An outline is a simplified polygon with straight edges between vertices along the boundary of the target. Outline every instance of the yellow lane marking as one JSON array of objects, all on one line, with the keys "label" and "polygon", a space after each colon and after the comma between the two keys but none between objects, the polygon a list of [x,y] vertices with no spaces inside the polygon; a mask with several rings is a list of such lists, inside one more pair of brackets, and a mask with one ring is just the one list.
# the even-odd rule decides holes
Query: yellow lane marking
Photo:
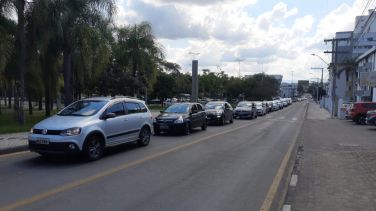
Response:
[{"label": "yellow lane marking", "polygon": [[216,134],[208,136],[180,146],[161,152],[139,160],[133,162],[108,171],[89,177],[67,185],[54,189],[32,197],[26,199],[6,206],[0,208],[0,211],[7,211],[12,210],[31,203],[53,195],[64,191],[78,186],[109,175],[119,171],[136,165],[147,161],[161,156],[166,154],[183,148],[197,143],[214,137],[246,127],[259,122],[263,120],[259,120],[242,126],[237,128],[232,129]]},{"label": "yellow lane marking", "polygon": [[23,152],[12,153],[10,154],[0,155],[0,158],[5,157],[16,155],[21,154],[30,153],[30,151],[21,151]]},{"label": "yellow lane marking", "polygon": [[302,125],[304,121],[304,117],[307,111],[308,107],[307,106],[303,116],[303,117],[300,123],[299,127],[291,144],[284,158],[276,175],[270,188],[262,205],[260,209],[260,211],[268,211],[270,208],[276,193],[278,187],[282,178],[284,172],[286,168],[287,164],[288,161],[297,139]]}]

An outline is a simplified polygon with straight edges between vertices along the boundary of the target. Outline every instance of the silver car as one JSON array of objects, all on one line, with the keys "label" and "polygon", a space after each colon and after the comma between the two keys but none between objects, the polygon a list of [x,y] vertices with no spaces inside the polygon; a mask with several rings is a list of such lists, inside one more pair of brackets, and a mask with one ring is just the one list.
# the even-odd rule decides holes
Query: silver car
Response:
[{"label": "silver car", "polygon": [[257,112],[255,103],[254,103],[247,101],[242,101],[241,103],[240,101],[234,110],[234,118],[249,118],[254,119],[252,118],[257,118]]},{"label": "silver car", "polygon": [[28,137],[29,147],[30,151],[38,153],[42,155],[55,154],[82,154],[87,160],[92,161],[99,159],[103,153],[104,148],[113,147],[122,144],[136,141],[139,146],[145,146],[149,144],[150,138],[153,131],[153,118],[149,110],[143,101],[122,97],[99,97],[95,98],[89,98],[78,101],[68,106],[57,114],[42,121],[37,124],[31,129]]},{"label": "silver car", "polygon": [[261,116],[267,115],[266,114],[266,107],[264,102],[260,102],[256,101],[257,102],[253,102],[256,104],[257,114]]}]

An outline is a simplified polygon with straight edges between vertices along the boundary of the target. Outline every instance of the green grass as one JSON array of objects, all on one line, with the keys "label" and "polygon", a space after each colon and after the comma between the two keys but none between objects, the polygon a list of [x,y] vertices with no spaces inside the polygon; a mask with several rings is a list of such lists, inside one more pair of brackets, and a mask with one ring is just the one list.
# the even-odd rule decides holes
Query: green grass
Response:
[{"label": "green grass", "polygon": [[[0,115],[0,134],[14,133],[19,132],[28,132],[34,125],[43,120],[49,117],[45,116],[45,112],[42,113],[35,113],[32,115],[27,114],[29,113],[25,113],[25,123],[24,125],[20,125],[16,122],[14,121],[14,117],[13,113],[5,114]],[[56,114],[58,112],[56,111],[51,111],[51,116]]]}]

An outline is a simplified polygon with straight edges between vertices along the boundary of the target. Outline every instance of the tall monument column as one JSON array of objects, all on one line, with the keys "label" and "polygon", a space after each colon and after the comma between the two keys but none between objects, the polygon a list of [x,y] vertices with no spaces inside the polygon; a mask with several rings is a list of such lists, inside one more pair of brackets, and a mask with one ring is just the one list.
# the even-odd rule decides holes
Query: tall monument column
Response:
[{"label": "tall monument column", "polygon": [[192,88],[191,99],[190,97],[191,102],[198,102],[198,60],[192,60]]}]

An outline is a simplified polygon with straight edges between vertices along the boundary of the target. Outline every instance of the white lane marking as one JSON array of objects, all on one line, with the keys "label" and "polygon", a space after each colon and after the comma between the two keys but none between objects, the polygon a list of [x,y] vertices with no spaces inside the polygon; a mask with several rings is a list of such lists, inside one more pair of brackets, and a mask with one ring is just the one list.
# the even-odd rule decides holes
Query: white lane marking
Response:
[{"label": "white lane marking", "polygon": [[297,175],[292,175],[290,183],[290,186],[296,186],[297,185],[298,177]]},{"label": "white lane marking", "polygon": [[291,205],[284,205],[283,207],[283,211],[291,211]]},{"label": "white lane marking", "polygon": [[281,117],[278,119],[285,119],[285,117]]},{"label": "white lane marking", "polygon": [[291,119],[294,121],[298,119],[296,118]]}]

